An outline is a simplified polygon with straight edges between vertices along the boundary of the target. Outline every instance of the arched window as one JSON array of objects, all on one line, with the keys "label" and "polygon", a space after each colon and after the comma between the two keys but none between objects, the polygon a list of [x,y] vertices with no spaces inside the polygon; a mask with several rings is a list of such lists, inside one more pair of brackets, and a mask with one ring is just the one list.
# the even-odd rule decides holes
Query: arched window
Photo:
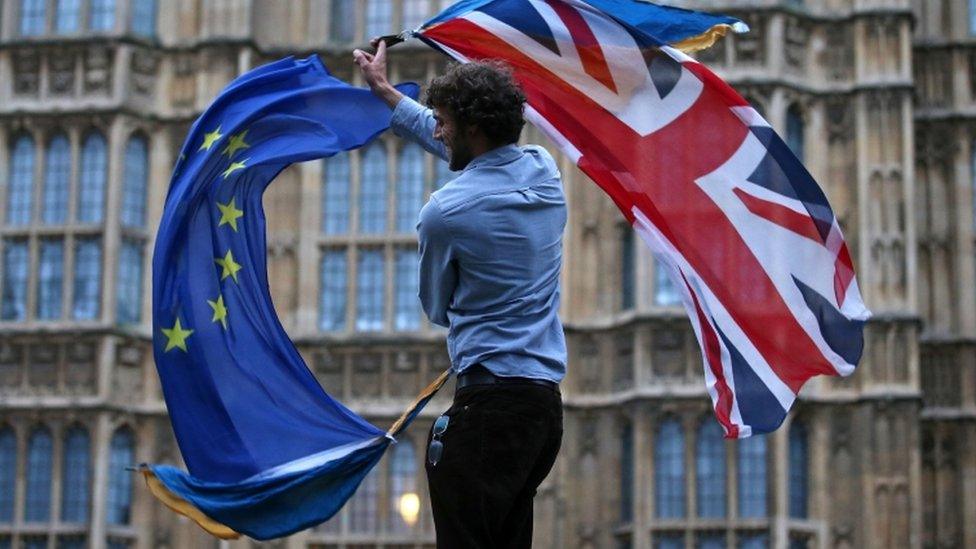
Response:
[{"label": "arched window", "polygon": [[327,331],[344,330],[346,323],[347,297],[347,254],[344,249],[338,250],[333,249],[324,252],[320,270],[320,329]]},{"label": "arched window", "polygon": [[108,479],[108,490],[106,506],[106,516],[109,524],[118,525],[124,525],[129,524],[130,519],[132,496],[132,474],[126,471],[125,468],[134,465],[134,435],[128,428],[119,428],[113,435],[110,444]]},{"label": "arched window", "polygon": [[767,516],[768,495],[767,464],[767,438],[762,435],[754,435],[748,438],[739,440],[737,444],[738,460],[738,512],[740,517],[755,518]]},{"label": "arched window", "polygon": [[97,31],[108,31],[113,30],[115,21],[115,4],[114,0],[90,0],[89,9],[88,25],[90,30]]},{"label": "arched window", "polygon": [[61,518],[62,522],[71,523],[84,523],[88,521],[88,517],[90,486],[90,440],[87,431],[79,426],[70,429],[65,436],[63,453]]},{"label": "arched window", "polygon": [[356,15],[355,4],[356,0],[332,0],[330,19],[330,40],[337,43],[345,43],[350,42],[354,39],[355,31],[355,26],[349,23],[355,21]]},{"label": "arched window", "polygon": [[806,425],[800,421],[795,421],[790,425],[789,441],[789,515],[794,518],[806,518],[808,514],[808,473],[809,469],[808,446],[808,435]]},{"label": "arched window", "polygon": [[384,260],[383,249],[361,249],[359,253],[357,276],[357,297],[356,330],[361,331],[378,331],[383,329],[384,287]]},{"label": "arched window", "polygon": [[[98,317],[100,310],[100,298],[102,259],[100,240],[96,237],[76,239],[75,254],[72,318],[78,320],[91,320]],[[125,255],[125,248],[123,244],[121,255]]]},{"label": "arched window", "polygon": [[402,28],[411,30],[417,28],[427,19],[429,11],[429,4],[428,0],[404,0],[403,5],[403,21]]},{"label": "arched window", "polygon": [[378,480],[379,468],[374,467],[366,476],[348,503],[349,515],[349,529],[351,533],[374,533],[378,531],[378,501],[379,485]]},{"label": "arched window", "polygon": [[98,223],[102,221],[103,215],[107,174],[107,165],[106,142],[100,133],[90,133],[85,140],[82,149],[80,173],[80,184],[77,196],[77,215],[78,221],[86,223]]},{"label": "arched window", "polygon": [[43,34],[46,28],[46,0],[21,0],[20,5],[20,34],[24,36],[29,36]]},{"label": "arched window", "polygon": [[64,135],[59,135],[50,140],[45,161],[45,171],[43,195],[43,206],[42,219],[45,224],[61,224],[67,220],[69,185],[71,174],[71,155],[69,141]]},{"label": "arched window", "polygon": [[628,421],[623,424],[621,428],[620,451],[621,451],[620,462],[620,523],[627,524],[631,522],[633,518],[634,453],[633,425]]},{"label": "arched window", "polygon": [[325,160],[323,199],[322,208],[323,215],[322,224],[323,232],[330,235],[343,234],[349,232],[349,201],[351,182],[351,176],[350,161],[348,153],[342,152]]},{"label": "arched window", "polygon": [[634,230],[631,226],[627,225],[621,227],[620,247],[621,259],[620,286],[621,284],[621,310],[626,310],[633,309],[635,305],[635,292],[636,268],[634,238]]},{"label": "arched window", "polygon": [[10,225],[22,225],[30,223],[31,218],[34,163],[34,140],[28,136],[21,136],[15,142],[11,155],[9,185],[7,193],[7,200],[6,223]]},{"label": "arched window", "polygon": [[726,516],[726,470],[725,447],[722,429],[716,421],[711,418],[707,418],[699,425],[696,449],[696,476],[697,516],[704,518],[721,518]]},{"label": "arched window", "polygon": [[388,34],[391,32],[392,12],[392,2],[389,0],[368,0],[366,15],[366,29],[365,38],[368,40],[374,37]]},{"label": "arched window", "polygon": [[418,218],[418,214],[423,204],[424,182],[424,161],[423,152],[420,146],[414,143],[408,143],[401,149],[398,164],[397,204],[397,230],[402,233],[414,233]]},{"label": "arched window", "polygon": [[654,476],[656,517],[661,518],[681,518],[685,516],[685,480],[684,439],[682,425],[675,419],[668,419],[661,424],[656,437],[654,451]]},{"label": "arched window", "polygon": [[0,427],[0,523],[13,523],[14,509],[15,486],[17,471],[17,444],[15,432],[10,426]]},{"label": "arched window", "polygon": [[131,8],[131,23],[130,27],[133,33],[146,37],[154,37],[156,30],[157,6],[155,0],[133,0]]},{"label": "arched window", "polygon": [[53,448],[51,433],[45,427],[38,427],[30,435],[28,445],[26,490],[24,519],[28,522],[46,522],[50,520],[51,506],[52,476],[52,454]]},{"label": "arched window", "polygon": [[410,439],[404,438],[394,447],[390,456],[389,467],[390,496],[389,523],[391,532],[405,532],[410,530],[416,523],[419,517],[419,497],[416,478],[417,468],[416,451]]},{"label": "arched window", "polygon": [[387,158],[385,145],[380,141],[376,141],[365,149],[362,158],[362,182],[360,192],[359,218],[360,232],[365,233],[381,233],[386,231],[387,203]]},{"label": "arched window", "polygon": [[26,318],[27,287],[29,267],[29,256],[27,242],[23,240],[4,239],[4,244],[2,292],[2,320],[22,320]]},{"label": "arched window", "polygon": [[36,315],[38,319],[47,320],[62,318],[62,291],[64,279],[63,269],[64,265],[63,239],[45,239],[40,242],[39,273],[37,291]]},{"label": "arched window", "polygon": [[148,172],[148,150],[145,138],[137,135],[130,138],[127,144],[125,154],[125,167],[121,217],[123,227],[130,227],[139,228],[145,225]]},{"label": "arched window", "polygon": [[141,318],[143,267],[143,242],[135,239],[123,239],[119,257],[117,292],[117,322],[124,324],[134,324],[139,322]]},{"label": "arched window", "polygon": [[801,162],[804,160],[804,125],[802,113],[798,105],[793,103],[788,109],[786,115],[786,141],[789,147]]},{"label": "arched window", "polygon": [[399,249],[396,253],[396,274],[395,285],[396,297],[395,326],[397,330],[415,330],[419,328],[420,322],[420,312],[418,295],[419,289],[419,282],[418,255],[416,247],[409,249]]},{"label": "arched window", "polygon": [[79,30],[81,0],[57,0],[55,28],[57,33],[68,33],[75,32]]}]

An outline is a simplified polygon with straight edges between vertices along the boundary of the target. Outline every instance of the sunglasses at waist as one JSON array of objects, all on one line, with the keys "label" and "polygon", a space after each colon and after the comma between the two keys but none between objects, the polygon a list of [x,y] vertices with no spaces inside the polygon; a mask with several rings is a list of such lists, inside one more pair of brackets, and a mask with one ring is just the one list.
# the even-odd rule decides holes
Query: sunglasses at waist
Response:
[{"label": "sunglasses at waist", "polygon": [[498,376],[494,374],[481,364],[473,365],[466,369],[457,376],[456,390],[475,385],[535,385],[545,387],[558,392],[558,384],[552,381],[531,378],[519,377]]}]

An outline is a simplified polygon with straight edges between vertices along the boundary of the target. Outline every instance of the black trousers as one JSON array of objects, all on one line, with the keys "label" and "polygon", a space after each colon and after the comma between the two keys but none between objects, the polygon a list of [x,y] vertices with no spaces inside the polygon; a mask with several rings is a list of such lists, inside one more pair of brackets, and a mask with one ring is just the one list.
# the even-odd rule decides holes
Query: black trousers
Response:
[{"label": "black trousers", "polygon": [[444,445],[441,458],[435,466],[425,459],[438,549],[505,548],[531,548],[533,517],[533,499],[539,486],[551,470],[561,443],[562,433],[562,406],[559,390],[531,384],[501,384],[497,385],[473,385],[457,391],[452,405],[446,413],[450,418],[448,426],[440,438]]}]

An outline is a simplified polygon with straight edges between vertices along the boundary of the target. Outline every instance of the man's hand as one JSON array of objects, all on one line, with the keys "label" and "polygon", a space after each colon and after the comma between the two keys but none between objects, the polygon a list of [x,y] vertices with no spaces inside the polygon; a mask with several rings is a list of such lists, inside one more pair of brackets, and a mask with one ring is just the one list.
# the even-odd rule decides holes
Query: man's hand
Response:
[{"label": "man's hand", "polygon": [[386,42],[375,37],[370,43],[376,48],[376,54],[371,54],[355,48],[353,52],[354,61],[361,69],[364,79],[372,91],[393,109],[404,96],[390,84],[387,78],[386,53]]}]

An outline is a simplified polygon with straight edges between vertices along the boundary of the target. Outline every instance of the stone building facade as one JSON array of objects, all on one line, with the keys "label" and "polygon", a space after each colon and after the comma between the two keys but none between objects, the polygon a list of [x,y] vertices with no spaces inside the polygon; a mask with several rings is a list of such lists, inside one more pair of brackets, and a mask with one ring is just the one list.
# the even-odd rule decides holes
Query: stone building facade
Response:
[{"label": "stone building facade", "polygon": [[[752,33],[727,38],[700,57],[746,96],[784,136],[827,192],[853,251],[863,295],[876,316],[867,324],[865,358],[852,378],[812,380],[785,424],[774,434],[738,442],[723,441],[705,395],[697,344],[676,295],[608,198],[563,158],[570,219],[565,238],[562,315],[570,349],[564,443],[557,465],[536,496],[537,547],[976,547],[976,47],[976,4],[960,0],[690,0],[671,4],[731,13],[750,23]],[[149,276],[154,235],[172,166],[189,125],[225,83],[243,71],[285,55],[318,53],[335,74],[357,83],[349,52],[369,36],[411,28],[448,2],[423,0],[0,0],[0,548],[248,547],[250,540],[222,544],[157,504],[126,467],[141,462],[180,463],[151,357]],[[451,176],[444,164],[386,134],[373,146],[331,159],[294,166],[282,173],[266,194],[270,280],[278,314],[326,390],[381,427],[395,419],[421,387],[448,366],[443,331],[425,322],[416,300],[414,215],[429,193]],[[324,525],[269,545],[280,547],[356,548],[433,547],[422,463],[426,428],[450,398],[449,386],[384,459],[339,516]],[[406,43],[391,51],[393,79],[425,81],[445,68],[445,60],[419,43]],[[417,493],[422,505],[418,518],[402,512],[402,496]],[[529,128],[524,140],[547,143]]]}]

